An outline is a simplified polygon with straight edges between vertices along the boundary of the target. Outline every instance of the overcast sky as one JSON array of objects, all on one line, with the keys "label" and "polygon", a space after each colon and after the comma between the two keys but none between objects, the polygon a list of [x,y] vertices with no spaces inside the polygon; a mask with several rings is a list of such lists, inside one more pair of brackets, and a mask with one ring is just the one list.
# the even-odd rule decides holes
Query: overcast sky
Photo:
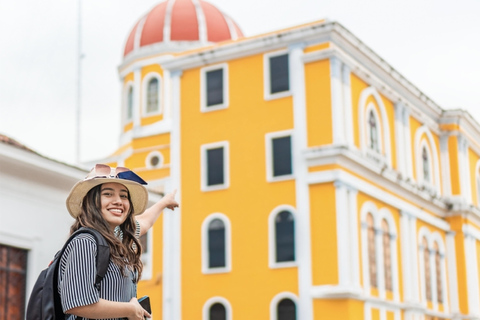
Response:
[{"label": "overcast sky", "polygon": [[[246,36],[250,36],[322,19],[337,20],[440,106],[444,109],[465,109],[480,123],[480,0],[405,0],[401,1],[385,0],[222,0],[209,0],[216,6],[235,20]],[[68,163],[75,163],[75,131],[77,68],[78,0],[24,0],[20,1],[0,0],[0,132],[15,139],[45,156]],[[82,111],[81,122],[81,161],[89,161],[107,156],[117,149],[120,130],[120,81],[117,72],[127,35],[137,20],[161,1],[155,0],[82,0],[82,44],[83,48],[81,98]]]}]

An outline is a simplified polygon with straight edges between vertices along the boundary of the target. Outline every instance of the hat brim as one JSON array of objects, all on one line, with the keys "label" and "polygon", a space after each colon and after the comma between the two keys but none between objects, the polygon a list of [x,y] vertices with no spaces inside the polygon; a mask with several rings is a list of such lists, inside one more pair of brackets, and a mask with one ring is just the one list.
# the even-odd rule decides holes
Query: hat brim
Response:
[{"label": "hat brim", "polygon": [[91,179],[80,181],[75,184],[66,200],[67,209],[72,217],[75,218],[81,213],[83,200],[88,191],[98,185],[108,183],[118,183],[123,185],[128,189],[133,208],[133,214],[136,215],[143,213],[145,211],[148,201],[148,192],[144,186],[136,182],[128,180],[115,178],[95,178]]}]

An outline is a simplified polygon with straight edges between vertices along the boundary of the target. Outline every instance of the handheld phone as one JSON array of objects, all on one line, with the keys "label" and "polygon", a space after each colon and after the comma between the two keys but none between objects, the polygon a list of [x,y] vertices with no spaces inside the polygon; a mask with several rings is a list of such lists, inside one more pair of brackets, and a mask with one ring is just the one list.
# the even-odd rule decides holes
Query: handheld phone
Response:
[{"label": "handheld phone", "polygon": [[139,297],[138,301],[141,306],[149,313],[151,314],[151,311],[150,300],[148,296],[144,296],[140,298]]}]

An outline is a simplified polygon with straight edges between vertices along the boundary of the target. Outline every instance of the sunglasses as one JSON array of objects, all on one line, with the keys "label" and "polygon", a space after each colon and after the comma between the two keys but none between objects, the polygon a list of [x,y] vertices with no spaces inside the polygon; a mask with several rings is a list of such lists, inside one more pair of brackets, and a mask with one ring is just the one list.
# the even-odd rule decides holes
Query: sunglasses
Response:
[{"label": "sunglasses", "polygon": [[114,169],[107,165],[101,164],[96,164],[89,174],[86,176],[85,180],[97,178],[116,178],[133,181],[143,185],[148,184],[142,178],[129,169],[124,167],[118,167],[114,168]]}]

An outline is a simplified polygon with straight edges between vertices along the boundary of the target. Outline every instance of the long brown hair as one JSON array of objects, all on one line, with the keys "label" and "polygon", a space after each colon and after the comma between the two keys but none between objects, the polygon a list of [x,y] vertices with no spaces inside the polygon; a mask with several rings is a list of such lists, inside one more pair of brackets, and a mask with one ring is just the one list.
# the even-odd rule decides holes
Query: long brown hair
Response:
[{"label": "long brown hair", "polygon": [[141,278],[141,274],[143,269],[143,265],[141,261],[141,244],[135,236],[136,224],[133,214],[133,206],[129,192],[128,197],[130,208],[126,220],[119,226],[123,234],[123,241],[113,234],[110,227],[103,217],[101,210],[101,184],[91,189],[86,195],[83,200],[81,213],[77,217],[70,229],[71,234],[82,227],[87,227],[92,228],[100,232],[109,244],[110,250],[110,258],[120,269],[124,277],[126,267],[138,271],[137,280]]}]

